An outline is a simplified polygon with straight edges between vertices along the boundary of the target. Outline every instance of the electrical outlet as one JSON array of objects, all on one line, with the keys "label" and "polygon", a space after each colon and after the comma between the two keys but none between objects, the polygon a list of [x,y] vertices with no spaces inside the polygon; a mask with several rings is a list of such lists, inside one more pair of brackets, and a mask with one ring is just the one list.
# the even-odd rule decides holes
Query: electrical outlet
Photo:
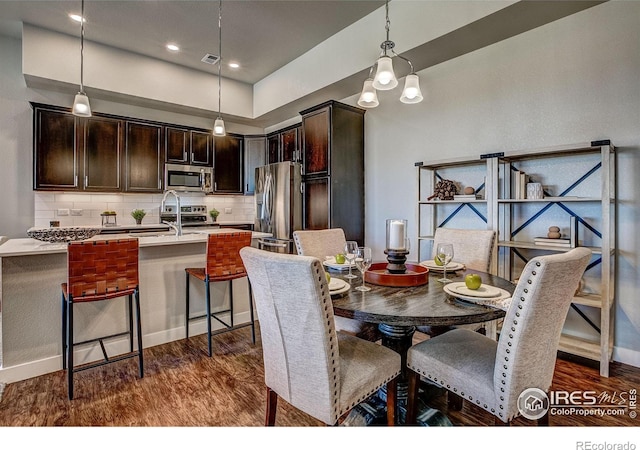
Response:
[{"label": "electrical outlet", "polygon": [[58,209],[57,211],[57,215],[60,216],[69,216],[70,212],[70,210],[65,208],[66,209]]},{"label": "electrical outlet", "polygon": [[228,207],[226,208],[225,209],[225,214],[231,214],[232,212],[232,208]]},{"label": "electrical outlet", "polygon": [[83,212],[83,210],[81,209],[71,209],[71,216],[82,216]]}]

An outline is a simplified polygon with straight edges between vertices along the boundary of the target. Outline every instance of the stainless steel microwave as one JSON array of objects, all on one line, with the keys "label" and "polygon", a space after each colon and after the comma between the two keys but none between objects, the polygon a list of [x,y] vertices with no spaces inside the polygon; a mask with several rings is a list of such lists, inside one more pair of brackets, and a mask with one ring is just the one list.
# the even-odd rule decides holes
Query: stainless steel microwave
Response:
[{"label": "stainless steel microwave", "polygon": [[175,164],[165,164],[165,190],[173,190],[185,192],[194,192],[213,193],[213,168],[209,167],[205,167]]}]

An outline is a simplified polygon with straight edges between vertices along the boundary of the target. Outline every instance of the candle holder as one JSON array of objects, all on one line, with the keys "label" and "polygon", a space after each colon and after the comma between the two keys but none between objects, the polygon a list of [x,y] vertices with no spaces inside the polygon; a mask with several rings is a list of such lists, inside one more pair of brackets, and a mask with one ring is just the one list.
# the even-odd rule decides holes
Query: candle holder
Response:
[{"label": "candle holder", "polygon": [[409,253],[407,246],[407,221],[404,219],[388,219],[386,222],[386,249],[384,252],[387,256],[387,269],[390,274],[402,274],[406,273],[406,258]]}]

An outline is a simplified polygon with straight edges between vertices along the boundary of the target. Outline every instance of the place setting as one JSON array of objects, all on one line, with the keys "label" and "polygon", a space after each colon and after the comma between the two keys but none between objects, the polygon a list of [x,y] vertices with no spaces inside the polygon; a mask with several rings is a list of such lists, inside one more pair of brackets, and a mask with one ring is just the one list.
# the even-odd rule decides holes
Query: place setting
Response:
[{"label": "place setting", "polygon": [[511,298],[511,294],[507,291],[501,288],[483,283],[479,274],[466,274],[465,281],[459,282],[451,282],[443,285],[443,291],[461,301],[495,307],[506,310],[508,308]]}]

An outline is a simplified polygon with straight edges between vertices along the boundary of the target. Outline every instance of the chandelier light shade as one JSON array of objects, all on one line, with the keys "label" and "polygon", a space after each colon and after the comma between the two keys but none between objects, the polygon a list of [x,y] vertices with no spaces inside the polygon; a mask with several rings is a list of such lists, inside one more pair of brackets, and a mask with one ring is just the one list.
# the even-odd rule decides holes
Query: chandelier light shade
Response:
[{"label": "chandelier light shade", "polygon": [[80,22],[81,26],[81,30],[80,75],[80,91],[75,95],[72,111],[73,115],[81,117],[91,117],[92,115],[89,99],[84,91],[83,72],[84,37],[84,25],[85,21],[84,6],[84,0],[81,1],[81,18]]},{"label": "chandelier light shade", "polygon": [[[389,1],[387,0],[385,5],[386,17],[386,40],[382,42],[380,46],[382,50],[381,54],[375,64],[371,67],[369,77],[364,83],[362,92],[358,101],[358,105],[367,108],[372,108],[378,106],[379,102],[377,98],[376,90],[389,90],[393,89],[399,84],[393,68],[393,62],[392,57],[397,57],[407,62],[410,68],[410,72],[405,79],[405,85],[402,93],[400,99],[402,103],[410,104],[422,102],[423,98],[419,84],[419,77],[415,74],[413,66],[410,60],[398,54],[393,50],[395,43],[389,39],[390,30],[389,9]],[[375,68],[375,77],[371,80],[371,74]]]},{"label": "chandelier light shade", "polygon": [[373,78],[369,78],[365,80],[362,92],[358,101],[358,105],[362,107],[366,107],[370,108],[375,107],[379,105],[379,103],[376,90],[373,86]]},{"label": "chandelier light shade", "polygon": [[219,14],[218,19],[219,41],[219,56],[217,64],[218,64],[218,116],[214,123],[213,131],[213,135],[221,137],[226,135],[225,125],[223,120],[221,116],[221,77],[222,55],[222,30],[221,26],[222,14],[222,0],[219,0]]},{"label": "chandelier light shade", "polygon": [[419,77],[413,73],[408,75],[405,80],[405,84],[402,95],[400,99],[402,103],[410,104],[422,102],[423,98],[419,84]]}]

